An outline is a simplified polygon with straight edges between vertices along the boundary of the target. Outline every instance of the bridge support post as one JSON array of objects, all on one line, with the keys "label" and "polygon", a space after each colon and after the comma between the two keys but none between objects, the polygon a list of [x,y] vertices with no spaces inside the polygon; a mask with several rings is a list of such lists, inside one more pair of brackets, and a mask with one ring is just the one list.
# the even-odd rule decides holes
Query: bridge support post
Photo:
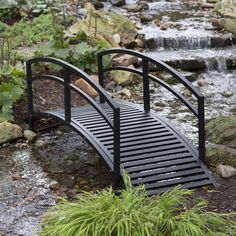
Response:
[{"label": "bridge support post", "polygon": [[30,130],[34,130],[34,122],[32,117],[33,113],[33,96],[32,79],[32,72],[31,65],[30,63],[26,63],[26,70],[27,86],[27,90],[28,106],[28,112],[27,117],[29,128]]},{"label": "bridge support post", "polygon": [[70,122],[71,120],[71,99],[70,82],[70,75],[69,73],[65,68],[64,73],[64,99],[65,115],[65,120],[66,122]]},{"label": "bridge support post", "polygon": [[116,108],[114,111],[114,119],[113,117],[114,123],[114,128],[113,132],[114,136],[114,164],[113,181],[113,188],[116,189],[120,188],[121,184],[121,180],[120,165],[120,108]]},{"label": "bridge support post", "polygon": [[143,59],[142,62],[143,81],[143,95],[144,109],[145,111],[149,111],[150,109],[150,99],[149,78],[148,73],[149,75],[149,62],[147,60]]},{"label": "bridge support post", "polygon": [[204,97],[202,96],[203,97],[199,97],[198,104],[198,119],[199,137],[199,157],[202,162],[205,163],[205,123],[204,106]]},{"label": "bridge support post", "polygon": [[[99,84],[102,85],[100,86],[104,88],[104,80],[103,65],[103,57],[101,56],[97,56],[98,70],[98,74]],[[102,95],[100,93],[100,103],[105,103],[105,101]]]}]

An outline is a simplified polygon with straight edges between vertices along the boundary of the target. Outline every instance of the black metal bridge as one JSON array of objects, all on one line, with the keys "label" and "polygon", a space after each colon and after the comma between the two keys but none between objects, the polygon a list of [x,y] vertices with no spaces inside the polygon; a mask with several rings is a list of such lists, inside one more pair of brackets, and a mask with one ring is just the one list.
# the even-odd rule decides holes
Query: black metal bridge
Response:
[{"label": "black metal bridge", "polygon": [[[98,68],[99,84],[89,77],[86,73],[74,66],[64,61],[54,58],[35,58],[27,61],[28,110],[28,119],[31,130],[33,129],[34,119],[42,117],[51,117],[62,122],[72,128],[86,140],[106,162],[113,173],[114,178],[113,187],[118,188],[121,184],[121,168],[127,172],[131,179],[133,186],[144,184],[147,190],[149,195],[151,195],[163,192],[176,185],[180,184],[185,188],[193,188],[216,183],[204,164],[205,160],[205,140],[204,107],[204,97],[191,83],[178,72],[163,62],[148,57],[141,53],[130,50],[122,49],[110,49],[102,52],[98,54]],[[198,150],[178,131],[166,121],[150,110],[150,99],[149,84],[150,80],[164,87],[182,101],[196,117],[198,121],[199,135],[199,146]],[[143,106],[120,101],[115,101],[108,95],[104,89],[104,73],[113,70],[122,70],[138,74],[143,77]],[[64,86],[64,109],[58,110],[39,112],[34,112],[33,105],[33,97],[32,82],[39,79],[56,81]],[[197,103],[197,108],[183,96],[183,95],[172,88],[166,83],[160,79],[152,75],[149,70],[151,64],[153,64],[169,73],[181,83],[196,97]],[[120,53],[132,55],[138,57],[141,62],[141,70],[120,66],[112,66],[108,68],[104,68],[103,63],[103,56],[115,53]],[[64,75],[62,78],[54,75],[45,75],[35,76],[32,72],[32,64],[38,62],[48,62],[61,66]],[[99,101],[95,100],[82,90],[74,85],[71,81],[70,74],[75,74],[91,85],[98,93],[100,97]],[[75,107],[71,108],[71,91],[74,91],[84,98],[89,104],[88,106]]]}]

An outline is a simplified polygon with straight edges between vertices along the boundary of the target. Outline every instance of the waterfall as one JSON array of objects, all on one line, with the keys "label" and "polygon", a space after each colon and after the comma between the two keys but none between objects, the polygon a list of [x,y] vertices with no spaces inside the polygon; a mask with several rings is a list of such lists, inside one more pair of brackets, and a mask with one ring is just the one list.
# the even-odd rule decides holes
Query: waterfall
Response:
[{"label": "waterfall", "polygon": [[206,58],[205,61],[206,71],[208,72],[213,71],[217,71],[223,73],[227,73],[227,67],[226,58],[222,57],[217,57],[213,58]]},{"label": "waterfall", "polygon": [[211,41],[211,37],[191,37],[183,36],[181,37],[174,37],[176,38],[171,37],[167,38],[168,37],[159,37],[155,38],[155,46],[156,48],[175,49],[180,49],[191,50],[196,49],[211,48],[212,46]]}]

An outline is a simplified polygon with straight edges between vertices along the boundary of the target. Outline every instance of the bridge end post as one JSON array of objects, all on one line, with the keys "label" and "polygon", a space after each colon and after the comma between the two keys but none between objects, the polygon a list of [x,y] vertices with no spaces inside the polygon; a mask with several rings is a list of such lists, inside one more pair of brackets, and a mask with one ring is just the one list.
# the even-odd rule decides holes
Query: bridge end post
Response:
[{"label": "bridge end post", "polygon": [[[103,59],[102,55],[97,54],[99,55],[97,55],[98,71],[98,77],[99,83],[102,88],[104,88],[104,78],[103,63]],[[100,95],[100,103],[105,103],[105,100],[101,94]]]},{"label": "bridge end post", "polygon": [[28,107],[27,119],[28,121],[29,129],[34,131],[34,121],[32,116],[33,114],[33,96],[32,79],[32,72],[31,63],[27,62],[26,63],[26,73],[27,87],[27,91]]},{"label": "bridge end post", "polygon": [[114,124],[114,128],[113,132],[114,136],[114,164],[113,181],[113,189],[119,189],[121,185],[121,180],[120,163],[120,108],[115,108],[114,112],[114,116],[113,120]]},{"label": "bridge end post", "polygon": [[143,81],[143,94],[144,110],[147,112],[151,111],[150,110],[150,97],[149,80],[149,63],[147,59],[146,61],[143,57],[142,61],[142,65]]},{"label": "bridge end post", "polygon": [[68,70],[64,69],[64,100],[65,116],[65,121],[67,122],[71,122],[71,99],[70,82],[70,74]]},{"label": "bridge end post", "polygon": [[205,122],[204,105],[204,96],[202,96],[198,98],[198,119],[199,137],[199,157],[202,162],[205,163]]}]

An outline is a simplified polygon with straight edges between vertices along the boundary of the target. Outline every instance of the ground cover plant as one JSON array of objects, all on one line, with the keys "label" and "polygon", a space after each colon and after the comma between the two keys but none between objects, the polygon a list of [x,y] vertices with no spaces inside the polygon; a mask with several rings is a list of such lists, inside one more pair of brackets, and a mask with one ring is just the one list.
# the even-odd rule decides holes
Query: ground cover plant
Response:
[{"label": "ground cover plant", "polygon": [[177,187],[161,195],[151,197],[147,197],[144,187],[132,188],[129,180],[126,176],[126,188],[115,194],[111,188],[96,193],[86,192],[80,195],[75,202],[69,202],[65,200],[60,201],[56,206],[52,207],[43,219],[43,227],[39,234],[42,236],[120,236],[202,236],[231,236],[236,235],[236,223],[231,220],[232,215],[222,214],[211,212],[205,210],[207,203],[199,198],[195,202],[191,201],[193,191],[181,189]]}]

